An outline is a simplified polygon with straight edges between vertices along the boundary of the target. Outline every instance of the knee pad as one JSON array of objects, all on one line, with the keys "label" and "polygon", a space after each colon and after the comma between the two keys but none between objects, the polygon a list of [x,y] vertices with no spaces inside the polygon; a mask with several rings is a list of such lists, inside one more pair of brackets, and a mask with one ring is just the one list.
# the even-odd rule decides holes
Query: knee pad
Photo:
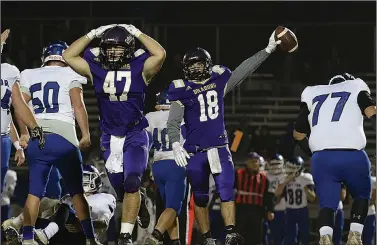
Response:
[{"label": "knee pad", "polygon": [[364,224],[365,222],[368,211],[369,205],[369,200],[365,199],[356,199],[358,200],[354,200],[352,205],[351,212],[351,223],[355,223]]},{"label": "knee pad", "polygon": [[196,205],[196,206],[204,208],[205,207],[207,207],[209,200],[209,195],[205,193],[194,192],[194,201]]},{"label": "knee pad", "polygon": [[127,176],[124,181],[124,191],[127,193],[134,193],[138,191],[140,187],[141,183],[141,178],[139,176],[131,175],[129,176]]},{"label": "knee pad", "polygon": [[322,208],[319,213],[319,227],[328,226],[333,228],[334,226],[334,215],[335,213],[333,209],[329,208]]},{"label": "knee pad", "polygon": [[233,186],[222,186],[224,187],[219,187],[218,192],[222,203],[223,202],[227,202],[234,201],[234,191]]}]

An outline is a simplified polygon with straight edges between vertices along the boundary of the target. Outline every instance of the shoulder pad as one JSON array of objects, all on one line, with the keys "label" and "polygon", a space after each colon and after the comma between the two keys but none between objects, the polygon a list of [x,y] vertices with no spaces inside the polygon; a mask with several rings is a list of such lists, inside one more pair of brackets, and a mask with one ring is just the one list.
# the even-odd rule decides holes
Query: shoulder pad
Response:
[{"label": "shoulder pad", "polygon": [[145,50],[141,49],[137,49],[139,50],[135,51],[134,56],[136,57],[140,56],[145,53]]},{"label": "shoulder pad", "polygon": [[359,78],[356,79],[352,82],[357,82],[359,87],[360,91],[368,91],[366,92],[370,93],[370,89],[368,85],[363,80]]},{"label": "shoulder pad", "polygon": [[89,51],[96,57],[98,57],[100,53],[100,51],[99,47],[94,47],[96,48],[91,48]]},{"label": "shoulder pad", "polygon": [[181,79],[177,79],[179,80],[174,80],[172,83],[175,89],[176,88],[181,88],[185,87],[185,84],[183,80]]},{"label": "shoulder pad", "polygon": [[81,83],[82,84],[87,84],[87,78],[83,76],[82,76],[76,72],[70,67],[67,67],[68,74],[71,76],[72,76],[72,81],[77,81]]}]

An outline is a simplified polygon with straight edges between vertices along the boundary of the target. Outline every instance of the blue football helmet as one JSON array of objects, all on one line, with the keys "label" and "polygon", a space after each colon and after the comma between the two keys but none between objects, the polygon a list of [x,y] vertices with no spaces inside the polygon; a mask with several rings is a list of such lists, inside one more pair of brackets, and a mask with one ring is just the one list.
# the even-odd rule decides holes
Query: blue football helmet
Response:
[{"label": "blue football helmet", "polygon": [[213,64],[212,65],[212,60],[210,55],[205,49],[197,47],[193,50],[186,53],[184,56],[182,61],[183,69],[184,76],[186,80],[192,80],[201,81],[210,78]]},{"label": "blue football helmet", "polygon": [[100,51],[100,55],[101,63],[105,65],[108,69],[113,70],[118,70],[131,60],[135,51],[135,40],[133,36],[124,28],[119,26],[115,26],[107,30],[102,37],[99,45]]},{"label": "blue football helmet", "polygon": [[87,164],[83,164],[83,184],[84,192],[87,193],[93,193],[98,192],[102,185],[102,181],[101,178],[100,173],[96,167],[92,165]]},{"label": "blue football helmet", "polygon": [[284,160],[283,156],[278,153],[276,153],[272,158],[268,160],[266,164],[265,169],[268,173],[274,175],[278,175],[284,172]]},{"label": "blue football helmet", "polygon": [[303,173],[304,167],[304,160],[299,156],[295,156],[286,161],[285,165],[286,169],[286,172],[288,175],[293,173],[297,172],[297,175],[301,174],[302,171]]},{"label": "blue football helmet", "polygon": [[167,91],[163,91],[156,94],[156,109],[163,109],[167,110],[171,108],[170,107],[171,104],[168,97],[168,93]]},{"label": "blue football helmet", "polygon": [[68,47],[67,43],[63,41],[52,41],[54,42],[50,42],[43,50],[42,55],[42,62],[43,66],[49,61],[59,61],[65,63],[66,63],[62,55],[63,53]]},{"label": "blue football helmet", "polygon": [[356,78],[352,75],[348,73],[342,73],[344,74],[340,74],[333,77],[329,80],[329,85],[331,85],[339,83],[350,80],[355,80]]}]

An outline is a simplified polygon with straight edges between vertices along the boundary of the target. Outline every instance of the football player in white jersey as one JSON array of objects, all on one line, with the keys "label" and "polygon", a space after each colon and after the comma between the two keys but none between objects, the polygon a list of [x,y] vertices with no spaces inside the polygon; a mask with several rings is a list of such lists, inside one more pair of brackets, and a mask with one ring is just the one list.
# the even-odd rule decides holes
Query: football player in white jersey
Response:
[{"label": "football player in white jersey", "polygon": [[[156,109],[157,111],[146,114],[146,118],[150,126],[146,129],[153,139],[154,157],[154,161],[152,167],[153,177],[165,206],[165,209],[158,219],[155,229],[147,239],[145,244],[152,245],[163,245],[163,235],[167,230],[173,245],[180,245],[179,232],[179,224],[178,217],[181,211],[183,201],[185,197],[186,187],[186,181],[185,168],[180,167],[175,163],[172,145],[167,134],[167,122],[169,115],[170,104],[167,92],[164,91],[157,94],[157,102]],[[181,140],[183,138],[181,134]]]},{"label": "football player in white jersey", "polygon": [[267,178],[270,184],[269,187],[269,192],[274,193],[276,197],[274,209],[274,219],[269,222],[269,228],[271,232],[271,237],[269,237],[269,240],[272,240],[274,245],[279,245],[283,244],[285,231],[286,221],[286,203],[285,196],[283,196],[283,193],[277,193],[278,186],[283,184],[286,179],[286,174],[284,170],[284,158],[280,154],[276,154],[273,158],[267,161],[265,165],[265,169],[267,172]]},{"label": "football player in white jersey", "polygon": [[317,196],[313,190],[314,184],[312,175],[309,173],[303,173],[304,168],[303,167],[304,162],[302,158],[297,156],[286,161],[286,173],[289,175],[295,173],[296,177],[291,180],[286,186],[286,198],[287,218],[286,235],[284,241],[285,244],[297,244],[297,231],[298,233],[298,239],[302,245],[309,245],[309,237],[310,229],[309,218],[308,201],[313,202]]},{"label": "football player in white jersey", "polygon": [[[16,155],[16,159],[19,160],[18,164],[22,164],[23,162],[22,158],[24,158],[18,135],[15,127],[12,121],[12,116],[10,110],[12,104],[14,107],[17,117],[27,125],[31,129],[32,139],[39,138],[39,147],[43,148],[45,141],[43,134],[42,128],[38,126],[33,114],[23,98],[21,93],[18,81],[19,81],[20,73],[17,67],[3,62],[1,65],[1,141],[1,192],[3,189],[5,175],[8,169],[12,143],[17,150]],[[7,29],[1,35],[1,52],[11,30]]]},{"label": "football player in white jersey", "polygon": [[[83,240],[85,243],[85,236],[77,224],[78,220],[77,216],[73,208],[73,200],[68,194],[58,202],[51,206],[49,210],[45,210],[38,219],[38,225],[34,231],[36,241],[41,245],[50,244],[82,244]],[[98,170],[93,165],[83,164],[83,186],[88,203],[90,207],[91,216],[93,220],[95,235],[98,238],[107,230],[110,220],[114,214],[116,206],[116,200],[113,195],[105,193],[98,193],[99,190],[102,184],[100,174]],[[18,231],[12,234],[12,236],[16,236],[20,227],[20,224],[12,224],[13,228]],[[22,220],[22,216],[17,218]]]},{"label": "football player in white jersey", "polygon": [[[64,41],[57,41],[49,44],[43,51],[43,66],[40,68],[24,70],[21,74],[20,79],[21,88],[26,102],[32,101],[35,115],[38,121],[47,132],[46,137],[49,141],[41,151],[34,142],[29,142],[28,146],[29,182],[29,194],[25,204],[23,226],[23,244],[35,244],[33,229],[37,218],[40,199],[44,196],[50,170],[55,165],[65,180],[67,190],[73,198],[74,206],[87,240],[87,244],[97,244],[94,236],[93,225],[90,216],[88,203],[84,195],[83,182],[82,157],[79,148],[84,149],[90,146],[90,138],[88,122],[88,117],[83,99],[82,85],[87,83],[87,79],[79,75],[66,65],[62,53],[69,47]],[[82,133],[80,143],[77,139],[75,127],[75,118],[78,123]]]},{"label": "football player in white jersey", "polygon": [[[350,231],[347,244],[360,244],[363,227],[367,214],[371,190],[370,161],[364,150],[366,143],[366,139],[363,127],[364,115],[371,120],[374,130],[376,125],[376,109],[374,100],[370,97],[370,89],[364,81],[349,74],[345,74],[334,76],[327,85],[308,86],[301,94],[301,111],[296,121],[295,128],[293,135],[300,146],[308,155],[313,155],[311,163],[312,167],[312,172],[320,202],[319,222],[320,226],[320,244],[331,244],[334,223],[333,215],[338,206],[340,195],[341,183],[344,183],[354,200],[352,207]],[[310,138],[305,137],[310,133]]]},{"label": "football player in white jersey", "polygon": [[[376,198],[376,178],[377,177],[373,176],[371,177],[372,183],[372,189],[370,205],[368,211],[367,216],[362,234],[362,237],[363,245],[372,245],[374,244],[376,228],[376,212],[375,208]],[[372,171],[373,174],[376,171]]]}]

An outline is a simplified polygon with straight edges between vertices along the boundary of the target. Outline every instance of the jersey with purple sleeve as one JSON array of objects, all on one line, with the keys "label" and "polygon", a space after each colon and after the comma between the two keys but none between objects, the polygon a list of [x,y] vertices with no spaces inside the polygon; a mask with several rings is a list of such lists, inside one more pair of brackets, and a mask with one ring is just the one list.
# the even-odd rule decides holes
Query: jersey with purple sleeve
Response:
[{"label": "jersey with purple sleeve", "polygon": [[184,146],[188,152],[193,152],[213,147],[228,144],[228,138],[225,130],[224,117],[224,96],[227,83],[232,73],[227,67],[216,65],[212,68],[211,77],[208,79],[201,82],[196,82],[185,80],[176,80],[172,82],[169,88],[169,100],[174,101],[179,101],[184,108],[184,119],[186,130],[186,140]]},{"label": "jersey with purple sleeve", "polygon": [[114,71],[107,70],[101,63],[99,55],[100,51],[99,48],[93,48],[91,49],[86,49],[84,53],[84,58],[89,65],[93,78],[93,83],[99,111],[100,115],[100,125],[101,131],[107,134],[117,136],[125,136],[129,131],[145,129],[148,125],[148,122],[143,115],[145,95],[147,86],[142,74],[145,60],[151,56],[142,49],[137,50],[129,63],[124,65],[121,69]]}]

